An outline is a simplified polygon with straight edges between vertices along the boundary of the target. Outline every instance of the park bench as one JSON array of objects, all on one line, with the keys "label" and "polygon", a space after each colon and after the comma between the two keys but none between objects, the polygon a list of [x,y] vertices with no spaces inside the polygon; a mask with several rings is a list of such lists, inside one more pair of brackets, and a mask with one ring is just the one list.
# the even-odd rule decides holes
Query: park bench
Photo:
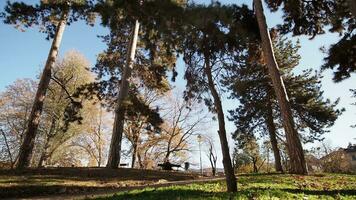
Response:
[{"label": "park bench", "polygon": [[173,167],[176,167],[177,169],[181,167],[181,165],[175,164],[173,164],[169,162],[164,162],[166,163],[162,163],[158,164],[159,168],[160,166],[162,170],[173,170]]},{"label": "park bench", "polygon": [[127,167],[128,165],[128,163],[121,163],[120,162],[119,167]]}]

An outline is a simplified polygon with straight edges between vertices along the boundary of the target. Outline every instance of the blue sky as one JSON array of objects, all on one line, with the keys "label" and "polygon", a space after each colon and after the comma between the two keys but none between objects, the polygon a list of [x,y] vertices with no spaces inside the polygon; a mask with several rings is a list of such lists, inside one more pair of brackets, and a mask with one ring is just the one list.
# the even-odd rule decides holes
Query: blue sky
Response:
[{"label": "blue sky", "polygon": [[[41,33],[36,29],[30,29],[25,32],[20,32],[11,26],[0,23],[0,67],[1,71],[0,78],[0,92],[4,90],[6,86],[18,79],[23,78],[35,78],[42,68],[47,56],[50,45],[50,41],[45,40],[45,35]],[[334,100],[341,96],[340,107],[346,108],[346,112],[339,118],[335,124],[325,136],[328,141],[335,147],[345,147],[349,142],[356,143],[356,130],[349,126],[356,123],[356,106],[349,105],[356,100],[352,99],[349,89],[355,88],[356,82],[355,76],[338,84],[331,82],[332,75],[331,71],[325,71],[322,82],[326,97]],[[96,35],[105,35],[108,31],[100,26],[90,27],[79,21],[68,27],[65,31],[60,50],[60,56],[70,50],[77,50],[86,56],[91,63],[95,64],[97,54],[105,49],[105,45]],[[338,36],[334,34],[325,34],[310,41],[307,37],[294,37],[293,40],[299,39],[302,47],[299,52],[302,58],[299,66],[296,72],[309,68],[319,70],[323,62],[324,54],[318,49],[323,46],[327,47],[338,40]],[[266,15],[269,27],[273,27],[281,21],[281,13],[269,13],[266,9]],[[230,1],[232,0],[222,0],[221,3],[231,3],[235,2],[239,4],[244,3],[249,5],[253,1],[249,0]],[[236,103],[232,101],[224,101],[223,103],[226,110],[230,108],[234,108]],[[227,126],[228,132],[232,132],[234,128],[232,123],[228,122]],[[177,85],[185,85],[180,74]],[[196,3],[207,3],[211,0],[195,0]],[[4,8],[5,0],[0,0],[0,10]],[[213,124],[210,132],[216,133],[216,125]],[[29,3],[38,2],[37,0],[24,0]],[[183,67],[180,62],[178,67]]]}]

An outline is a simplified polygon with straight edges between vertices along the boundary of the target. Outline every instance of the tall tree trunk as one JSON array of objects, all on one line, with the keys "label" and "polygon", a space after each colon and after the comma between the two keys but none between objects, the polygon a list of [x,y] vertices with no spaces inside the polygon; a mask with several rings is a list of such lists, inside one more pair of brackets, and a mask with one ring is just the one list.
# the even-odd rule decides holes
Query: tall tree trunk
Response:
[{"label": "tall tree trunk", "polygon": [[222,105],[219,94],[218,93],[215,87],[214,81],[212,75],[210,64],[210,60],[208,55],[205,55],[205,73],[208,79],[208,82],[209,88],[214,100],[214,104],[217,114],[219,129],[218,133],[221,145],[222,154],[223,160],[223,164],[226,177],[227,189],[228,192],[237,192],[237,184],[235,175],[230,156],[228,143],[226,135],[225,122],[223,110]]},{"label": "tall tree trunk", "polygon": [[264,14],[261,0],[253,0],[254,4],[255,10],[260,32],[264,57],[267,63],[268,69],[279,104],[281,112],[284,127],[286,135],[288,153],[290,158],[291,164],[290,172],[297,174],[308,174],[307,170],[302,146],[297,130],[296,130],[288,97],[281,74],[280,74],[278,65],[275,58],[271,40],[267,27],[266,20]]},{"label": "tall tree trunk", "polygon": [[278,146],[278,144],[276,136],[276,129],[273,118],[273,112],[271,103],[268,103],[267,108],[268,109],[266,119],[266,124],[269,132],[270,140],[274,156],[275,164],[275,170],[278,172],[283,172],[283,168],[282,168],[280,152]]},{"label": "tall tree trunk", "polygon": [[138,38],[139,26],[140,26],[138,20],[136,20],[128,46],[127,56],[126,63],[123,73],[120,85],[120,89],[117,102],[117,106],[115,110],[115,117],[114,121],[112,137],[110,147],[108,160],[107,167],[113,169],[117,168],[120,162],[121,150],[121,144],[123,133],[125,113],[125,101],[127,98],[129,90],[129,78],[130,78],[134,62],[137,43]]},{"label": "tall tree trunk", "polygon": [[24,139],[22,143],[20,148],[17,166],[18,169],[29,167],[33,151],[35,139],[40,119],[47,90],[50,82],[51,76],[51,71],[54,64],[56,60],[61,42],[67,21],[67,17],[68,13],[64,12],[57,26],[57,28],[52,44],[47,60],[46,64],[42,73],[36,94],[32,108],[30,116],[29,116],[27,128],[24,134]]},{"label": "tall tree trunk", "polygon": [[354,18],[355,17],[356,19],[356,1],[354,0],[347,0],[348,5],[351,12]]}]

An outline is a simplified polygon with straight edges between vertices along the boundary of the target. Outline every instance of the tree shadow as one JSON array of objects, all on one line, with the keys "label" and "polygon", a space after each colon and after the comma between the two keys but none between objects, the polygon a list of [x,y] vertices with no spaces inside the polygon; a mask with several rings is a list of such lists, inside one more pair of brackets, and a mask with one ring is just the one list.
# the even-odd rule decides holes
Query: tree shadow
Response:
[{"label": "tree shadow", "polygon": [[345,189],[327,190],[315,190],[297,189],[291,189],[287,188],[289,189],[280,189],[283,191],[290,193],[298,194],[302,193],[308,195],[323,195],[330,196],[341,195],[356,196],[356,190],[352,189]]},{"label": "tree shadow", "polygon": [[192,174],[180,172],[161,171],[153,170],[146,170],[123,168],[116,169],[98,168],[76,168],[78,167],[72,168],[46,168],[34,169],[12,170],[0,170],[0,175],[5,176],[24,177],[28,177],[41,176],[47,178],[65,179],[80,180],[121,180],[119,181],[128,180],[135,180],[139,181],[164,179],[169,181],[186,180],[191,180],[197,178],[197,174]]},{"label": "tree shadow", "polygon": [[146,189],[142,191],[138,191],[119,193],[112,196],[97,198],[95,199],[106,200],[114,199],[117,200],[128,200],[126,199],[135,200],[139,200],[143,199],[152,200],[156,200],[179,199],[197,199],[195,200],[202,199],[207,199],[211,198],[216,199],[233,199],[235,195],[236,194],[231,194],[224,192],[207,192],[202,190],[186,189],[177,188],[174,188],[170,189]]}]

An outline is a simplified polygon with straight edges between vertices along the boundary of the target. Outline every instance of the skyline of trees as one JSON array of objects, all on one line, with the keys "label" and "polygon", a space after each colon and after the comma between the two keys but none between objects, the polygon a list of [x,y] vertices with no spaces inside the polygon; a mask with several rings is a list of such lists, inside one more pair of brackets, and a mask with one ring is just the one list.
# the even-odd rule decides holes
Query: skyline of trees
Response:
[{"label": "skyline of trees", "polygon": [[[282,50],[276,50],[267,25],[261,0],[253,0],[253,11],[248,6],[224,5],[214,1],[210,5],[188,4],[184,1],[159,0],[153,1],[76,1],[66,0],[49,2],[43,0],[37,5],[27,5],[23,3],[8,3],[2,16],[5,23],[25,28],[37,26],[53,41],[48,58],[36,90],[30,112],[26,108],[21,120],[26,127],[14,141],[21,144],[15,160],[4,130],[2,134],[6,139],[4,145],[12,167],[16,164],[19,169],[29,167],[38,158],[38,167],[48,163],[52,164],[56,162],[66,166],[70,163],[80,163],[79,155],[87,154],[89,162],[102,166],[104,159],[106,143],[110,143],[106,167],[111,168],[119,168],[121,156],[131,153],[132,167],[137,163],[143,168],[142,154],[150,163],[151,168],[159,159],[168,164],[171,154],[184,159],[185,155],[175,151],[189,151],[188,137],[193,136],[196,123],[186,123],[190,117],[185,117],[183,110],[192,111],[194,102],[203,103],[217,122],[224,169],[226,175],[227,191],[236,193],[237,187],[233,164],[236,160],[232,159],[229,144],[222,98],[232,89],[230,84],[244,76],[255,81],[265,78],[256,94],[267,94],[264,98],[267,111],[261,115],[268,130],[272,147],[275,157],[277,171],[282,171],[280,159],[284,156],[288,172],[296,174],[308,174],[302,142],[315,140],[331,126],[343,110],[334,109],[338,103],[324,100],[320,87],[320,75],[305,71],[295,77],[291,72],[298,62],[293,45],[279,43]],[[295,35],[306,34],[312,38],[323,33],[326,25],[331,25],[331,32],[338,31],[343,37],[339,42],[330,48],[322,69],[339,67],[334,77],[335,82],[348,78],[353,71],[354,60],[350,59],[345,63],[343,58],[354,55],[353,43],[355,38],[353,33],[354,21],[350,8],[330,0],[330,8],[326,8],[324,3],[309,4],[308,2],[292,5],[288,1],[283,4],[267,1],[269,7],[273,12],[282,5],[284,14],[283,23],[276,27],[276,34],[285,34],[291,32]],[[63,69],[70,69],[69,72],[58,72],[55,65],[65,65],[66,61],[56,61],[65,26],[82,19],[91,26],[96,16],[101,17],[101,25],[110,29],[109,34],[101,37],[108,48],[98,55],[97,62],[94,67],[81,67],[85,59],[79,59]],[[183,56],[184,67],[183,72],[186,85],[183,95],[184,99],[175,112],[165,115],[161,105],[154,107],[143,94],[148,90],[156,95],[167,96],[173,88],[178,69],[176,63],[179,56]],[[113,113],[112,136],[110,141],[104,141],[102,116],[91,118],[94,113],[86,112],[87,101],[96,102],[99,106],[92,105],[92,109],[107,109],[108,113]],[[247,135],[247,143],[253,145],[245,150],[259,149],[254,135],[249,132],[248,124],[256,113],[247,113],[253,117],[244,119],[240,110],[235,110],[238,114],[235,118],[239,136]],[[70,140],[71,150],[61,152],[66,159],[52,159],[53,152]],[[247,75],[239,67],[250,64],[256,70],[261,64],[268,69]],[[93,123],[94,119],[96,126],[87,131],[89,135],[81,135],[80,123]],[[123,135],[131,144],[131,151],[125,152],[122,148]],[[78,69],[85,80],[71,89],[71,80],[79,80]],[[277,135],[282,138],[283,156],[278,155]],[[258,172],[257,158],[246,153],[252,160],[253,170]],[[246,103],[243,90],[234,95],[242,103]],[[289,9],[293,6],[306,10],[308,15]],[[159,146],[167,147],[165,155],[161,158]],[[257,105],[259,101],[257,97],[249,102],[250,106]],[[147,146],[138,144],[146,136]],[[340,48],[344,48],[347,53],[339,54]],[[49,129],[41,132],[41,124]],[[302,133],[307,129],[309,134],[307,138]],[[80,140],[72,141],[79,134]],[[341,24],[339,18],[345,20],[345,24]],[[284,131],[277,133],[282,127]],[[191,126],[187,128],[185,123]]]}]

